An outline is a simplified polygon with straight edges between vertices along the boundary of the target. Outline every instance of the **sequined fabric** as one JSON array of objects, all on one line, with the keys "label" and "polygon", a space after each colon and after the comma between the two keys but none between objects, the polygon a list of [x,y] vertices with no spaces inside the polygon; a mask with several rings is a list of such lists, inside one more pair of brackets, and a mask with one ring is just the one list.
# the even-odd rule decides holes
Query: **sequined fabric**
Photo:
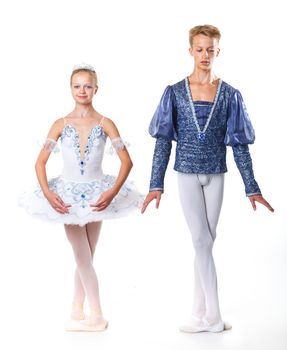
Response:
[{"label": "sequined fabric", "polygon": [[176,140],[176,155],[174,167],[176,171],[185,173],[208,174],[223,173],[227,171],[226,162],[226,145],[232,146],[235,161],[242,177],[247,195],[254,194],[261,194],[260,189],[254,178],[251,157],[247,146],[255,141],[255,134],[240,92],[222,80],[214,109],[204,136],[204,140],[199,140],[197,127],[195,123],[191,103],[193,103],[195,108],[199,125],[203,127],[207,119],[212,104],[204,102],[198,104],[191,101],[186,79],[166,88],[150,124],[149,131],[151,135],[157,139],[154,152],[150,185],[150,190],[158,189],[163,191],[165,172],[169,161],[172,144],[172,140]]}]

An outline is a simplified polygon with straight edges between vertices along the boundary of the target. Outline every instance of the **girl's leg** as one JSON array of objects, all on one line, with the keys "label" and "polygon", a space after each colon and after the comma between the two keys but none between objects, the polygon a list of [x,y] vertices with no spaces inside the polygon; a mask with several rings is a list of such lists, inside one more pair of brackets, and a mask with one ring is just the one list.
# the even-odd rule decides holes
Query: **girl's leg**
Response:
[{"label": "girl's leg", "polygon": [[74,275],[74,294],[72,306],[71,318],[77,320],[82,320],[85,318],[84,309],[85,292],[80,277],[77,266]]},{"label": "girl's leg", "polygon": [[[89,240],[87,231],[87,227],[81,227],[77,225],[65,225],[65,229],[67,237],[70,242],[72,246],[75,258],[77,265],[77,269],[80,281],[81,281],[84,292],[87,297],[90,308],[94,313],[98,317],[102,317],[102,313],[100,303],[98,283],[97,277],[93,265],[92,256],[92,251],[94,252],[95,248],[91,251],[90,243],[95,245],[99,234],[90,234],[90,240]],[[77,288],[81,289],[78,284]],[[95,235],[97,239],[93,239]]]},{"label": "girl's leg", "polygon": [[92,259],[94,256],[96,247],[99,237],[102,225],[102,221],[97,221],[99,222],[92,222],[87,224],[86,227],[87,234],[90,248],[92,256]]},{"label": "girl's leg", "polygon": [[[195,288],[193,312],[193,316],[198,319],[202,318],[203,314],[210,323],[217,323],[221,322],[221,318],[218,301],[216,272],[212,254],[212,250],[215,237],[215,232],[222,202],[223,180],[223,175],[218,173],[218,181],[213,181],[213,176],[206,175],[186,174],[178,173],[179,192],[183,210],[187,223],[192,235],[193,244],[195,249]],[[210,188],[206,191],[205,186]]]},{"label": "girl's leg", "polygon": [[[74,296],[73,300],[71,318],[78,320],[84,319],[85,317],[83,309],[86,294],[80,278],[79,272],[76,266],[74,277]],[[93,260],[95,249],[101,229],[102,223],[101,221],[99,222],[95,222],[87,224],[86,227],[87,237],[90,248],[91,254]]]},{"label": "girl's leg", "polygon": [[[89,243],[92,259],[93,260],[95,252],[96,247],[98,240],[102,224],[101,220],[100,222],[96,222],[88,223],[86,226],[87,235]],[[91,319],[96,318],[97,318],[99,313],[97,308],[93,309],[91,307]]]}]

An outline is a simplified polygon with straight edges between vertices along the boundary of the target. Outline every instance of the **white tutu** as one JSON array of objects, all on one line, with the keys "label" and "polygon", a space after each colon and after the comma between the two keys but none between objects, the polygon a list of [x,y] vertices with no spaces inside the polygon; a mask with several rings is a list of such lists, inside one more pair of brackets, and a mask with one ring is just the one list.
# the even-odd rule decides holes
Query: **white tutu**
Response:
[{"label": "white tutu", "polygon": [[[61,138],[63,162],[63,170],[61,176],[48,180],[49,189],[53,192],[59,195],[66,205],[72,205],[69,209],[69,213],[62,214],[54,210],[44,195],[39,185],[33,190],[23,193],[19,199],[19,205],[25,208],[29,214],[48,221],[66,224],[73,224],[83,226],[90,222],[116,218],[124,216],[136,209],[141,208],[144,198],[144,196],[138,192],[132,181],[126,181],[119,192],[107,208],[101,211],[94,211],[90,204],[95,204],[100,195],[114,185],[116,177],[109,175],[104,175],[101,167],[106,140],[106,136],[101,125],[97,125],[91,129],[87,138],[88,142],[85,148],[85,158],[81,157],[79,134],[73,126],[66,124],[62,132]],[[49,140],[49,147],[51,147],[51,140]]]},{"label": "white tutu", "polygon": [[71,205],[69,209],[69,213],[62,214],[54,210],[44,195],[39,185],[34,191],[26,192],[21,195],[19,199],[19,205],[25,208],[29,214],[36,216],[47,221],[66,224],[76,224],[82,226],[90,222],[99,221],[107,219],[119,218],[125,216],[135,209],[139,210],[142,205],[144,197],[137,190],[135,186],[132,182],[128,181],[124,184],[119,192],[107,208],[101,211],[93,211],[89,204],[95,204],[101,193],[112,187],[116,178],[110,175],[104,175],[101,180],[80,183],[71,181],[58,177],[52,179],[48,181],[49,187],[51,191],[58,194],[65,203]]}]

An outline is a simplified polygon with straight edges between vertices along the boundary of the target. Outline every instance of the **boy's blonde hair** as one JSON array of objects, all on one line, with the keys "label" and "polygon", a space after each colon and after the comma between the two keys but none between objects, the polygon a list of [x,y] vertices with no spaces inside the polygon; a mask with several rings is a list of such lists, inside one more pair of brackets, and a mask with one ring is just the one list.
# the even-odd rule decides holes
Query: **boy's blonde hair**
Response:
[{"label": "boy's blonde hair", "polygon": [[189,38],[190,46],[194,45],[193,44],[193,38],[197,35],[202,34],[207,36],[211,38],[215,38],[219,41],[221,37],[221,34],[218,28],[214,26],[205,24],[206,25],[199,25],[194,27],[189,30]]}]

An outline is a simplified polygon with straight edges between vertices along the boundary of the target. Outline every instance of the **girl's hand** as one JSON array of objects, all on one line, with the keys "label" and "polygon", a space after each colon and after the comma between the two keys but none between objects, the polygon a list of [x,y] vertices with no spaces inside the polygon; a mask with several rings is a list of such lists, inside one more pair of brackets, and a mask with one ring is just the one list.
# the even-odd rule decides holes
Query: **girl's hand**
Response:
[{"label": "girl's hand", "polygon": [[160,191],[152,191],[150,192],[149,192],[144,201],[143,206],[141,210],[141,213],[144,213],[147,207],[152,200],[156,199],[156,207],[158,210],[159,206],[162,192]]},{"label": "girl's hand", "polygon": [[68,208],[72,205],[66,205],[63,201],[58,195],[51,191],[47,194],[45,195],[50,204],[53,208],[53,209],[62,214],[69,213],[69,212]]},{"label": "girl's hand", "polygon": [[116,195],[117,194],[115,190],[111,189],[108,190],[102,193],[95,204],[90,204],[91,207],[93,207],[92,211],[101,211],[108,207],[111,202]]},{"label": "girl's hand", "polygon": [[272,212],[274,212],[274,210],[268,202],[264,199],[262,195],[253,195],[248,197],[254,210],[258,209],[257,208],[256,205],[256,201],[260,203],[266,207]]}]

